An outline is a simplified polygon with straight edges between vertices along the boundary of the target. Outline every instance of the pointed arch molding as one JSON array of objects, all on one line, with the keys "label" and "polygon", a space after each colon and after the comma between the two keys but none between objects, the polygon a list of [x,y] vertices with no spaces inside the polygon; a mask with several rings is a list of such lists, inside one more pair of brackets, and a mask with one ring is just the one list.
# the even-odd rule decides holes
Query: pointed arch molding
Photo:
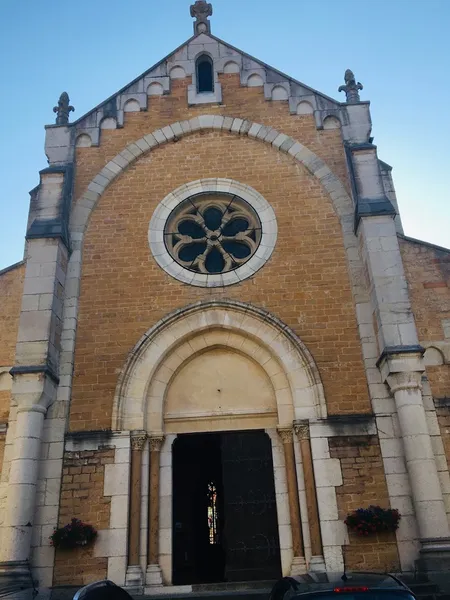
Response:
[{"label": "pointed arch molding", "polygon": [[221,347],[240,352],[259,364],[270,380],[276,398],[277,422],[279,426],[292,426],[293,419],[310,419],[326,417],[326,407],[323,388],[318,369],[310,352],[290,328],[266,311],[245,303],[229,300],[222,300],[197,303],[176,311],[162,319],[143,336],[132,350],[120,375],[114,400],[112,429],[123,430],[145,430],[152,434],[159,434],[164,431],[164,403],[167,390],[173,378],[186,363],[198,354],[214,348]]}]

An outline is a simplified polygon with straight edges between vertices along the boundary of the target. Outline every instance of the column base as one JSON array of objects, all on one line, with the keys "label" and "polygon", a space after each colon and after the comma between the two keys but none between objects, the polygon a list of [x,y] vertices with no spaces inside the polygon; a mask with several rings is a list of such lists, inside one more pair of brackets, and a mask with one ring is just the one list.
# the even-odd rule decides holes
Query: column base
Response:
[{"label": "column base", "polygon": [[312,572],[326,572],[326,568],[324,558],[321,554],[316,556],[312,556],[309,563],[309,571]]},{"label": "column base", "polygon": [[31,599],[34,586],[28,561],[7,561],[5,562],[0,562],[0,575],[2,592],[6,592],[13,599],[15,591],[17,593],[22,592],[20,597],[27,598],[29,595],[22,593],[28,589]]},{"label": "column base", "polygon": [[162,586],[163,584],[161,568],[158,564],[152,564],[147,566],[146,575],[145,580],[146,586]]},{"label": "column base", "polygon": [[296,556],[295,555],[292,561],[290,575],[292,576],[306,574],[307,572],[307,568],[306,561],[304,557]]},{"label": "column base", "polygon": [[143,593],[144,579],[142,570],[140,565],[128,565],[125,578],[125,586],[127,590],[137,594],[139,593]]},{"label": "column base", "polygon": [[421,539],[421,548],[419,552],[419,558],[417,562],[417,565],[420,571],[424,572],[437,571],[450,571],[450,538],[429,538],[425,539]]}]

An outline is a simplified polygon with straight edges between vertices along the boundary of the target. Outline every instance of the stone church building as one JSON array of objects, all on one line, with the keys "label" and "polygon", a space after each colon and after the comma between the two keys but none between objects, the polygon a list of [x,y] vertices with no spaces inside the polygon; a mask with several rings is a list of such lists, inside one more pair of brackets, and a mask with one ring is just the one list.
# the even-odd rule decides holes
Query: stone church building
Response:
[{"label": "stone church building", "polygon": [[[11,576],[31,573],[38,589],[87,583],[105,577],[138,591],[166,588],[188,591],[201,583],[273,580],[283,574],[352,569],[404,571],[447,569],[450,565],[450,250],[404,236],[389,166],[380,159],[373,141],[369,102],[360,98],[362,86],[348,70],[335,100],[297,81],[211,34],[211,5],[199,0],[191,8],[195,35],[124,88],[75,121],[65,92],[55,108],[56,124],[46,126],[45,150],[48,162],[31,194],[24,260],[0,272],[0,572]],[[375,504],[400,511],[399,530],[360,537],[343,523],[349,512]],[[99,530],[95,543],[69,550],[55,549],[48,540],[55,527],[67,525],[74,516]]]}]

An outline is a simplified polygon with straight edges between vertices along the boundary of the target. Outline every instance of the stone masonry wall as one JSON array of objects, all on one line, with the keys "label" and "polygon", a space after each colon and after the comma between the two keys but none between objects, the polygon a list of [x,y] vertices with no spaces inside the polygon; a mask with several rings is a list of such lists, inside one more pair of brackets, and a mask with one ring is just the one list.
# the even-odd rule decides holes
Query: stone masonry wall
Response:
[{"label": "stone masonry wall", "polygon": [[[202,132],[191,135],[142,157],[106,190],[91,218],[84,244],[80,302],[70,426],[72,430],[111,428],[111,407],[118,373],[135,343],[148,329],[169,312],[201,299],[228,298],[241,300],[269,310],[292,328],[309,348],[317,362],[324,385],[330,413],[371,411],[340,224],[328,196],[316,179],[290,157],[249,138],[241,138],[225,132]],[[276,248],[269,262],[252,278],[240,284],[222,289],[203,289],[185,285],[172,279],[158,267],[151,255],[147,238],[149,221],[158,203],[172,190],[183,184],[204,177],[228,177],[252,186],[270,202],[277,216],[279,230]],[[173,82],[171,95],[151,99],[148,112],[126,113],[124,128],[116,130],[102,130],[101,146],[77,149],[76,198],[82,193],[94,175],[128,143],[161,126],[202,113],[228,114],[248,118],[271,126],[298,139],[324,159],[345,184],[345,162],[339,130],[317,131],[313,116],[291,116],[286,102],[266,102],[261,89],[240,88],[238,75],[226,75],[224,79],[224,106],[186,107],[186,80]]]},{"label": "stone masonry wall", "polygon": [[439,361],[445,363],[427,366],[426,373],[435,403],[437,416],[448,465],[450,465],[450,391],[450,252],[411,241],[400,239],[400,246],[409,288],[412,305],[421,344],[428,345],[435,342],[437,348],[443,350],[443,355]]},{"label": "stone masonry wall", "polygon": [[[385,508],[389,507],[389,499],[383,467],[379,442],[377,436],[338,437],[329,439],[330,457],[340,459],[343,479],[343,485],[336,488],[339,518],[344,519],[352,511],[359,508],[365,508],[372,504],[379,505]],[[372,570],[395,571],[399,570],[399,559],[397,549],[395,533],[378,534],[375,536],[361,537],[349,531],[349,545],[344,547],[345,563],[347,570]]]},{"label": "stone masonry wall", "polygon": [[[14,364],[18,325],[21,305],[21,299],[25,270],[25,266],[21,263],[14,267],[0,274],[0,423],[7,423],[10,404],[10,389],[11,379],[8,371]],[[7,369],[2,372],[2,367]]]},{"label": "stone masonry wall", "polygon": [[[61,490],[60,513],[58,526],[64,526],[74,517],[92,525],[98,530],[108,529],[110,524],[110,498],[103,495],[104,483],[104,465],[114,463],[114,456],[115,450],[107,448],[96,451],[65,452],[63,463],[63,478]],[[107,557],[95,557],[95,543],[93,546],[71,550],[56,550],[55,555],[54,585],[84,585],[93,581],[105,578],[107,573]]]}]

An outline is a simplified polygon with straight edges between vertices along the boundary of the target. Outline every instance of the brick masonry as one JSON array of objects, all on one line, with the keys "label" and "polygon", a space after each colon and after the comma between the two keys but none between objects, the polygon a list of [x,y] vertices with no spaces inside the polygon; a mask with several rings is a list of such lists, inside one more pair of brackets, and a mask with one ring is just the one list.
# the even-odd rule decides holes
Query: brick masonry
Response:
[{"label": "brick masonry", "polygon": [[[63,476],[60,505],[59,526],[63,526],[69,522],[72,517],[78,518],[94,526],[99,530],[108,529],[110,522],[110,498],[103,495],[105,465],[114,463],[114,449],[101,449],[96,451],[65,452],[63,464]],[[94,556],[94,546],[72,550],[56,550],[55,555],[54,585],[83,585],[99,579],[105,578],[107,573],[107,558]]]},{"label": "brick masonry", "polygon": [[[343,482],[342,486],[336,488],[339,517],[344,520],[347,515],[355,509],[367,507],[372,504],[389,507],[389,500],[379,443],[377,436],[357,436],[329,438],[330,457],[339,459],[341,464]],[[395,571],[399,570],[399,559],[397,549],[395,533],[379,534],[363,538],[349,531],[349,545],[344,547],[345,564],[347,569]]]},{"label": "brick masonry", "polygon": [[[310,350],[318,366],[330,414],[369,413],[371,409],[341,227],[329,197],[317,179],[291,157],[248,137],[238,137],[226,132],[201,131],[142,155],[107,188],[91,217],[84,243],[80,301],[78,317],[70,427],[73,431],[111,428],[112,403],[118,375],[135,343],[152,326],[171,311],[196,301],[228,298],[243,301],[268,310],[294,330]],[[278,222],[278,241],[271,259],[255,276],[237,285],[223,289],[192,288],[174,280],[157,266],[148,248],[147,227],[157,204],[172,190],[189,181],[209,177],[228,177],[254,187],[273,206]],[[83,194],[92,178],[128,144],[161,127],[206,113],[244,118],[271,127],[295,138],[323,160],[349,191],[347,171],[340,130],[318,130],[312,115],[291,115],[287,101],[266,101],[263,88],[240,87],[239,74],[220,74],[224,104],[188,107],[186,101],[189,78],[171,81],[170,95],[150,97],[147,111],[126,114],[123,128],[101,131],[100,146],[76,149],[75,200]],[[444,340],[443,321],[449,320],[448,255],[401,239],[401,246],[421,340]],[[64,525],[75,515],[103,530],[110,527],[110,498],[104,496],[104,465],[114,462],[114,450],[104,449],[97,451],[65,452],[59,524]],[[352,509],[375,502],[390,505],[377,437],[330,438],[330,458],[340,460],[344,482],[338,489],[339,518],[343,519]],[[0,340],[0,366],[13,364],[24,267],[18,267],[0,276]],[[96,557],[94,548],[80,549],[74,552],[56,552],[54,585],[78,585],[107,576],[107,557]],[[345,548],[347,568],[392,569],[399,567],[395,535],[362,540],[350,534],[351,545]],[[448,364],[427,369],[434,396],[442,397],[450,393]],[[442,409],[437,413],[449,460],[449,413]],[[10,396],[0,391],[0,423],[8,417]],[[376,360],[376,350],[368,358]]]},{"label": "brick masonry", "polygon": [[[328,197],[317,180],[291,158],[248,138],[238,138],[228,133],[200,132],[160,148],[141,158],[106,190],[91,218],[84,246],[79,319],[75,357],[75,373],[71,414],[71,430],[110,427],[112,401],[119,369],[123,366],[128,352],[146,331],[168,312],[200,299],[235,298],[267,309],[288,324],[308,346],[318,364],[329,403],[328,412],[366,412],[370,409],[340,224]],[[173,280],[157,266],[149,251],[147,237],[148,223],[158,203],[175,187],[203,177],[228,177],[252,186],[270,202],[276,214],[279,230],[278,243],[272,258],[254,278],[236,286],[214,290],[196,289]],[[207,110],[250,118],[288,133],[318,153],[345,180],[345,163],[339,131],[318,132],[312,116],[291,116],[286,102],[265,102],[262,89],[241,88],[237,75],[225,75],[224,80],[224,106]],[[93,176],[128,143],[161,126],[204,112],[204,107],[185,108],[186,81],[175,81],[170,96],[152,98],[149,112],[127,113],[125,127],[117,130],[102,130],[101,147],[77,148],[76,198],[81,194]]]},{"label": "brick masonry", "polygon": [[15,267],[0,274],[0,384],[0,423],[6,423],[8,418],[10,402],[10,396],[9,383],[5,380],[11,376],[6,372],[1,372],[1,367],[11,368],[14,363],[18,327],[25,270],[25,266],[20,263]]},{"label": "brick masonry", "polygon": [[[420,343],[426,345],[432,342],[438,342],[435,347],[450,348],[450,334],[446,324],[450,322],[450,252],[445,250],[407,240],[400,239],[400,246],[408,282],[412,306],[418,331]],[[437,416],[448,465],[450,465],[450,407],[446,405],[450,400],[450,372],[449,355],[443,360],[444,364],[427,366],[426,371],[432,394],[435,400]]]}]

